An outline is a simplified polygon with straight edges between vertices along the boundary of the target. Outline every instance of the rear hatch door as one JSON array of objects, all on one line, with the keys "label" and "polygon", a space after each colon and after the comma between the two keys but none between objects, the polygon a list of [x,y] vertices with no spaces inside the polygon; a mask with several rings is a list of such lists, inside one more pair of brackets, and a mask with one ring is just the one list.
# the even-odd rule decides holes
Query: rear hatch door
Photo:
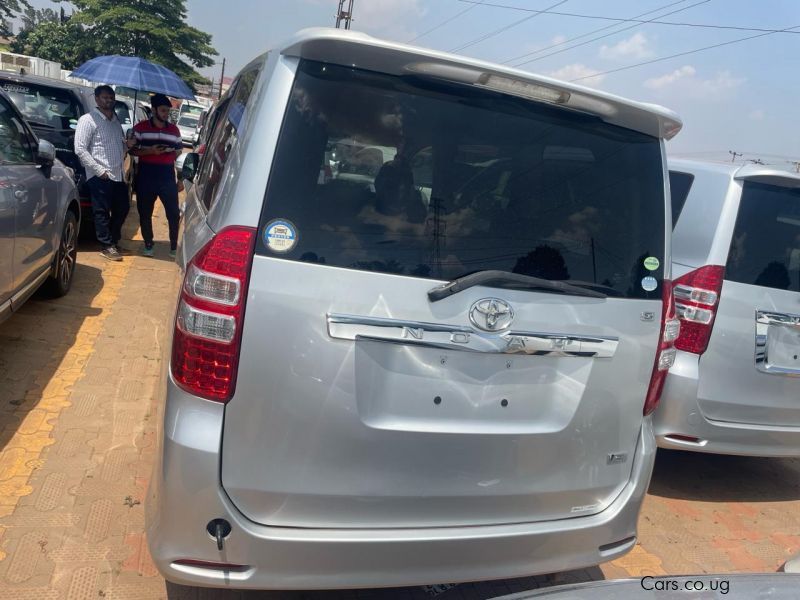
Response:
[{"label": "rear hatch door", "polygon": [[[605,509],[627,484],[642,426],[642,411],[658,343],[665,258],[665,188],[661,141],[579,114],[499,94],[302,61],[272,166],[250,281],[236,394],[226,407],[221,478],[234,504],[252,521],[279,526],[349,528],[457,526],[541,521],[593,514]],[[491,270],[494,278],[439,299],[428,292],[458,278]],[[572,282],[579,288],[554,289],[552,282]]]},{"label": "rear hatch door", "polygon": [[781,176],[748,178],[742,182],[743,187],[729,253],[716,321],[707,352],[702,356],[698,396],[702,411],[710,419],[727,422],[781,426],[800,426],[800,177],[785,174]]}]

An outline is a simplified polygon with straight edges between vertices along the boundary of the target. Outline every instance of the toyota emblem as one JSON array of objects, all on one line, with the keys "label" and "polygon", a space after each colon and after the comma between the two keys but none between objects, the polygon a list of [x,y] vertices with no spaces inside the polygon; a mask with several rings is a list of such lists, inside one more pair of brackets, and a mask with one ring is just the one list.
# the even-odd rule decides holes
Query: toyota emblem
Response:
[{"label": "toyota emblem", "polygon": [[511,324],[514,317],[514,313],[512,307],[505,301],[495,298],[485,298],[477,301],[471,306],[469,313],[470,322],[478,328],[482,330],[492,332],[501,331],[508,328]]}]

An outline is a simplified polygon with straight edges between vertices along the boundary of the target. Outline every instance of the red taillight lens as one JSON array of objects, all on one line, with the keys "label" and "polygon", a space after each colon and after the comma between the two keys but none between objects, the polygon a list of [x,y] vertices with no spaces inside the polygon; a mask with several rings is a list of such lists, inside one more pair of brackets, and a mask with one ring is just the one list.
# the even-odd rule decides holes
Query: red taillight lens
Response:
[{"label": "red taillight lens", "polygon": [[709,265],[690,272],[676,280],[673,288],[678,316],[681,322],[681,333],[675,344],[677,349],[701,355],[707,349],[711,334],[724,278],[724,267],[715,265]]},{"label": "red taillight lens", "polygon": [[679,336],[681,324],[676,317],[676,311],[671,282],[664,279],[662,301],[663,305],[660,331],[659,346],[655,359],[650,381],[643,409],[643,415],[648,415],[654,411],[660,401],[664,383],[668,371],[675,359],[675,341]]},{"label": "red taillight lens", "polygon": [[204,143],[200,145],[197,150],[197,153],[201,155],[204,154],[206,148],[206,144]]},{"label": "red taillight lens", "polygon": [[254,228],[230,227],[222,230],[205,246],[200,250],[187,266],[176,317],[172,350],[171,369],[173,378],[180,387],[193,394],[211,400],[226,402],[232,397],[235,387],[247,288],[257,232]]}]

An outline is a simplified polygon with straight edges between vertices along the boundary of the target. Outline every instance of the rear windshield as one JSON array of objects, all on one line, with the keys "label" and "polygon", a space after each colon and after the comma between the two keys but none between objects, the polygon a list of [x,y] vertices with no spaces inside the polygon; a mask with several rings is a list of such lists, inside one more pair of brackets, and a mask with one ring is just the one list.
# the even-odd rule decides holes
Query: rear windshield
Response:
[{"label": "rear windshield", "polygon": [[781,187],[752,182],[745,182],[728,259],[725,278],[731,281],[784,290],[800,291],[800,190]]},{"label": "rear windshield", "polygon": [[198,120],[197,118],[189,116],[182,116],[178,121],[178,126],[192,127],[196,127]]},{"label": "rear windshield", "polygon": [[42,128],[58,130],[75,129],[78,119],[82,113],[77,100],[69,90],[25,82],[4,82],[0,84],[29,123]]},{"label": "rear windshield", "polygon": [[116,101],[114,109],[117,117],[121,124],[131,124],[130,108],[124,102]]},{"label": "rear windshield", "polygon": [[674,229],[684,206],[694,180],[694,176],[690,174],[674,171],[670,171],[669,176],[671,195],[672,221],[672,227]]},{"label": "rear windshield", "polygon": [[[449,280],[482,270],[500,270],[556,280],[575,280],[605,285],[613,296],[658,298],[663,269],[665,197],[660,142],[656,138],[607,124],[589,116],[475,88],[303,61],[300,65],[274,159],[261,226],[258,252],[267,256],[398,275]],[[284,235],[291,241],[273,242]]]},{"label": "rear windshield", "polygon": [[199,116],[203,112],[204,108],[202,106],[183,103],[180,108],[180,114],[187,114]]}]

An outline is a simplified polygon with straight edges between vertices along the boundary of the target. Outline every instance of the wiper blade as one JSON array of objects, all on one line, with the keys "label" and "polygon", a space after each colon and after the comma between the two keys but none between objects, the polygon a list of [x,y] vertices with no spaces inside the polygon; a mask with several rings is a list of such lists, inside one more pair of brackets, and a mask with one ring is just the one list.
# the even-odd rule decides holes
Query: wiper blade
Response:
[{"label": "wiper blade", "polygon": [[55,129],[55,127],[46,123],[41,122],[33,120],[28,117],[26,117],[27,120],[30,125],[39,127],[47,129]]},{"label": "wiper blade", "polygon": [[469,288],[480,285],[491,287],[498,287],[516,289],[537,289],[562,293],[572,295],[599,298],[607,298],[607,294],[561,281],[556,281],[520,274],[497,270],[486,270],[477,272],[454,280],[446,284],[434,288],[428,291],[429,302],[436,302]]}]

